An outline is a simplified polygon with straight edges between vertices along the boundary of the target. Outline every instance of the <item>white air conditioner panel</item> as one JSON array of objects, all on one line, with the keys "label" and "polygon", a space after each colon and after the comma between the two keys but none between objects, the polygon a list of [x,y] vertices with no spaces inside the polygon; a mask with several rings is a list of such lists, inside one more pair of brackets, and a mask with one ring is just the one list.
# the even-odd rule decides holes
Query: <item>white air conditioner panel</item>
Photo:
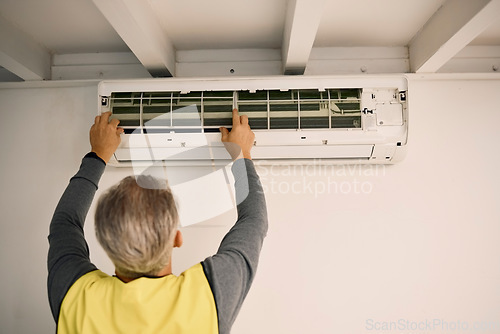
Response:
[{"label": "white air conditioner panel", "polygon": [[384,103],[382,104],[376,104],[375,112],[377,117],[377,122],[379,126],[399,126],[403,125],[403,112],[402,105],[398,103]]},{"label": "white air conditioner panel", "polygon": [[218,160],[223,159],[230,160],[230,157],[224,147],[217,147],[211,148],[207,146],[202,147],[186,148],[165,148],[167,147],[159,148],[158,147],[152,148],[130,148],[124,149],[120,148],[115,151],[115,156],[118,161],[160,161],[164,160],[168,161],[191,160],[208,160],[216,159]]},{"label": "white air conditioner panel", "polygon": [[[326,145],[322,146],[272,146],[254,147],[252,150],[252,155],[254,159],[274,160],[275,159],[368,159],[372,156],[373,145]],[[149,161],[163,161],[206,160],[230,160],[231,158],[224,147],[217,147],[203,146],[205,147],[183,148],[131,148],[125,149],[119,148],[115,153],[116,160],[120,162]]]},{"label": "white air conditioner panel", "polygon": [[373,145],[335,145],[329,146],[326,145],[322,146],[292,146],[270,147],[256,147],[252,150],[252,154],[258,159],[272,160],[273,159],[369,159],[373,149]]},{"label": "white air conditioner panel", "polygon": [[208,145],[208,136],[200,132],[198,133],[175,133],[153,134],[129,134],[122,135],[122,142],[121,147],[130,147],[132,148],[149,147],[157,148],[155,147],[194,147]]},{"label": "white air conditioner panel", "polygon": [[[376,144],[382,144],[392,137],[397,138],[401,136],[401,129],[388,127],[386,132],[386,136],[381,136],[376,132],[353,130],[348,134],[344,131],[329,131],[307,130],[295,131],[297,130],[268,132],[264,130],[254,130],[255,136],[255,149],[264,146],[309,146],[324,145],[325,140],[328,145],[353,145]],[[178,148],[185,147],[187,148],[207,145],[214,146],[223,146],[220,133],[166,133],[164,134],[145,134],[141,135],[131,134],[122,135],[122,142],[119,148],[145,148],[149,147],[156,148]]]}]

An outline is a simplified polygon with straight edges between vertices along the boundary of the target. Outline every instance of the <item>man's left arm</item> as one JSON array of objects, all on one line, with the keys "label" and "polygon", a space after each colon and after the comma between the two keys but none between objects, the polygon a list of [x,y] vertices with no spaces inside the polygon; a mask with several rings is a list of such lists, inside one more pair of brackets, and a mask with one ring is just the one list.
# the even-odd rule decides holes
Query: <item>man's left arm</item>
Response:
[{"label": "man's left arm", "polygon": [[118,120],[109,121],[109,112],[97,117],[90,131],[90,138],[92,151],[83,158],[79,171],[70,181],[56,208],[50,225],[49,244],[49,250],[47,262],[48,268],[48,278],[47,283],[49,300],[53,316],[57,324],[61,304],[68,290],[75,281],[86,273],[98,269],[90,262],[88,246],[84,237],[84,222],[98,186],[99,181],[104,171],[106,163],[116,149],[120,141],[119,134],[124,130],[117,128]]}]

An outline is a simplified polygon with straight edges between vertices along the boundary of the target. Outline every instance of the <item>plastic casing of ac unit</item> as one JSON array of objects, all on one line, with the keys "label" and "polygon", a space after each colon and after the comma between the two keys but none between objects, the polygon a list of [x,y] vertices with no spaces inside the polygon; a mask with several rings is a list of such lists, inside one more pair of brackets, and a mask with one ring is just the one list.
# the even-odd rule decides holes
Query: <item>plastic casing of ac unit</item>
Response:
[{"label": "plastic casing of ac unit", "polygon": [[[404,75],[378,76],[361,75],[357,76],[286,76],[234,78],[177,78],[101,81],[98,87],[99,113],[112,111],[114,117],[119,118],[117,103],[113,98],[125,93],[127,103],[136,106],[137,123],[130,127],[125,119],[119,124],[127,130],[122,136],[121,144],[109,162],[110,165],[123,167],[158,164],[186,166],[227,164],[231,159],[220,140],[219,126],[227,126],[228,108],[242,108],[240,113],[249,115],[250,125],[258,120],[260,125],[252,128],[255,134],[255,141],[251,157],[260,164],[392,164],[401,161],[406,155],[408,131],[408,84]],[[264,110],[255,113],[242,111],[246,105],[250,110],[254,101],[246,102],[237,99],[243,95],[251,97],[255,93],[268,98],[259,102]],[[171,103],[158,110],[162,110],[150,124],[145,121],[147,106],[170,99]],[[287,102],[293,111],[281,110],[277,102],[268,97],[291,91]],[[224,112],[208,113],[214,109],[209,96],[217,96],[218,92],[228,97],[213,100],[224,100]],[[341,107],[349,104],[352,100],[358,111],[344,113]],[[348,93],[359,90],[359,97],[349,97],[338,101],[344,91]],[[273,120],[277,124],[292,122],[294,128],[273,128]],[[351,125],[337,127],[336,121],[354,119]],[[217,115],[224,115],[225,121],[218,124]],[[311,92],[320,98],[307,100]],[[176,125],[179,119],[190,124]],[[195,99],[185,98],[191,96],[194,91]],[[324,121],[324,126],[315,124]],[[300,94],[306,97],[300,101]],[[186,106],[180,107],[182,101]]]}]

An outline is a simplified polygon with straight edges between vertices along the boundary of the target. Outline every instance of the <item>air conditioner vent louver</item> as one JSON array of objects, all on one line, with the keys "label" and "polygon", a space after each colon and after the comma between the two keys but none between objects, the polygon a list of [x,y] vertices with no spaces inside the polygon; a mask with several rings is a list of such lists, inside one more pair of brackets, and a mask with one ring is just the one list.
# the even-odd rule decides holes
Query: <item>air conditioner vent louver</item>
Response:
[{"label": "air conditioner vent louver", "polygon": [[164,160],[188,165],[195,161],[210,163],[227,160],[228,156],[220,140],[219,127],[232,127],[232,108],[238,108],[240,115],[248,115],[250,125],[256,135],[256,143],[252,151],[254,159],[268,160],[274,163],[290,163],[321,159],[326,163],[393,163],[401,159],[406,148],[407,130],[407,85],[405,77],[278,77],[243,79],[167,79],[101,82],[99,89],[100,112],[112,111],[112,118],[120,119],[120,125],[126,131],[112,163],[122,166],[137,162]]},{"label": "air conditioner vent louver", "polygon": [[110,99],[110,105],[113,117],[119,119],[121,126],[130,131],[143,127],[153,130],[175,131],[177,128],[185,130],[189,128],[196,129],[218,129],[222,126],[231,126],[231,113],[233,108],[237,108],[241,115],[248,115],[251,129],[328,129],[333,128],[356,129],[361,127],[361,89],[329,89],[322,91],[315,89],[282,91],[276,90],[260,90],[253,93],[246,91],[197,91],[184,94],[175,91],[155,92],[126,92],[112,93]]}]

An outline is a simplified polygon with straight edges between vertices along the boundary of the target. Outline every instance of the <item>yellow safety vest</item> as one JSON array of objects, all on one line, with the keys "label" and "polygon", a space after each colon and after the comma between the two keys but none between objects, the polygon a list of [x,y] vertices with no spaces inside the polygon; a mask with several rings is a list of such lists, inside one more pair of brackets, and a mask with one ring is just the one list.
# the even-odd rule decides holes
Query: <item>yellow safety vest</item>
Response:
[{"label": "yellow safety vest", "polygon": [[201,264],[197,264],[178,276],[170,275],[159,278],[151,278],[141,277],[126,284],[117,278],[108,275],[99,270],[92,271],[79,278],[68,291],[61,305],[58,323],[58,333],[63,334],[90,333],[88,334],[101,333],[105,334],[122,333],[132,334],[141,333],[149,333],[154,334],[167,333],[171,334],[180,333],[218,333],[218,326],[217,313],[214,298]]}]

